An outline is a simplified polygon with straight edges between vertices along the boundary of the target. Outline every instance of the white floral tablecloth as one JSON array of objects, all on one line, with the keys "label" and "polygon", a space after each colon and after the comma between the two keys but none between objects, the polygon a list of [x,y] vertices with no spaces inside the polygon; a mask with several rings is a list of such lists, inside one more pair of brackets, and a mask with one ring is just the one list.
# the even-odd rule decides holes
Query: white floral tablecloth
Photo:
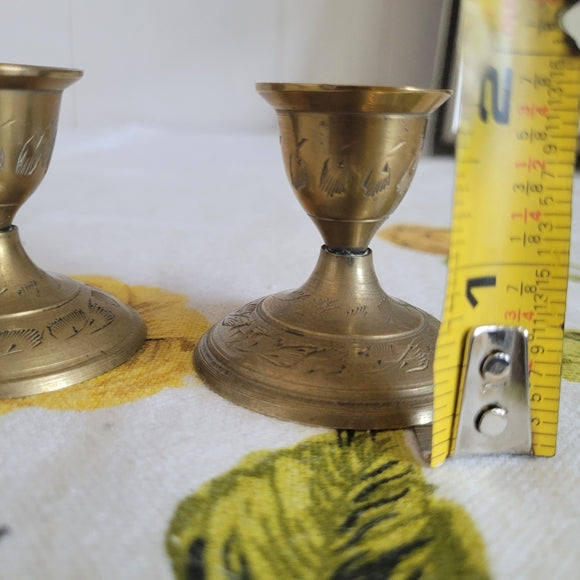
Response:
[{"label": "white floral tablecloth", "polygon": [[[45,181],[15,218],[28,253],[44,269],[81,277],[133,304],[149,325],[149,340],[133,361],[98,379],[56,393],[0,403],[0,578],[10,580],[217,578],[299,579],[318,578],[575,578],[580,567],[579,438],[580,370],[576,365],[580,324],[580,218],[575,217],[567,318],[567,337],[557,457],[549,459],[498,456],[451,459],[437,469],[424,468],[409,451],[410,433],[340,433],[271,419],[233,405],[208,390],[194,373],[190,355],[201,334],[230,311],[258,297],[302,284],[315,265],[321,241],[317,232],[296,201],[285,178],[276,135],[206,134],[154,127],[129,127],[90,133],[61,133]],[[447,275],[444,255],[429,252],[417,231],[440,232],[449,226],[454,166],[451,158],[423,158],[407,197],[386,226],[397,226],[407,248],[378,234],[373,243],[376,271],[386,291],[440,317]]]}]

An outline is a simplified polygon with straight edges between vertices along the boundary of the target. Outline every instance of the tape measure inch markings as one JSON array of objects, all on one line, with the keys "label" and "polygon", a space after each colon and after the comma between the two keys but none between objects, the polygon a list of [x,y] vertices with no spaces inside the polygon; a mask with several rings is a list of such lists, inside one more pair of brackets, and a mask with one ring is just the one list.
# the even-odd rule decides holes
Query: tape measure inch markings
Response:
[{"label": "tape measure inch markings", "polygon": [[464,51],[462,66],[463,76],[462,112],[456,152],[457,160],[454,204],[446,298],[434,365],[435,378],[434,415],[431,465],[439,465],[453,451],[457,411],[461,397],[460,382],[465,337],[472,327],[490,324],[520,326],[528,329],[530,402],[533,454],[546,457],[555,454],[561,372],[563,333],[568,275],[571,217],[571,196],[575,164],[580,92],[580,62],[569,55],[569,48],[557,18],[565,3],[559,0],[465,0],[462,6],[462,31],[470,30],[469,40],[479,37],[473,30],[485,23],[485,50]]}]

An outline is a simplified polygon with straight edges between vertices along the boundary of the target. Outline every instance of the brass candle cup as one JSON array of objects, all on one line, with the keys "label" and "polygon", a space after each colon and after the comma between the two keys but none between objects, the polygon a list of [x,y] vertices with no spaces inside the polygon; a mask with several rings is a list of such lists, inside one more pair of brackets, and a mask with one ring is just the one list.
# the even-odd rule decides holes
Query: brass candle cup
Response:
[{"label": "brass candle cup", "polygon": [[195,352],[195,367],[211,389],[233,402],[271,416],[319,426],[348,429],[385,429],[427,424],[432,420],[432,361],[439,322],[432,316],[383,292],[375,273],[369,244],[376,231],[404,197],[417,167],[429,113],[439,107],[451,94],[447,91],[404,88],[259,83],[256,90],[276,109],[286,174],[300,203],[317,226],[324,241],[315,270],[303,286],[254,301],[228,316],[205,334]]},{"label": "brass candle cup", "polygon": [[23,249],[17,227],[12,223],[16,212],[41,182],[48,168],[54,145],[63,90],[82,76],[79,70],[7,64],[0,64],[0,399],[29,395],[60,389],[96,376],[122,363],[134,354],[145,340],[146,332],[143,322],[133,310],[101,291],[63,276],[47,273],[36,266]]}]

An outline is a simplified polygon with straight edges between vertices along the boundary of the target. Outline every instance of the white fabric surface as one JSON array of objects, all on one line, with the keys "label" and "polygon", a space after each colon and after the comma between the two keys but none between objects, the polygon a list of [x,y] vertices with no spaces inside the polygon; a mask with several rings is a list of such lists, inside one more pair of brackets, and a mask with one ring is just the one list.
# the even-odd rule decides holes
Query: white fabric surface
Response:
[{"label": "white fabric surface", "polygon": [[[152,127],[132,127],[98,132],[59,134],[50,169],[42,185],[15,218],[28,252],[41,268],[67,274],[99,274],[113,276],[131,284],[157,286],[189,296],[190,304],[212,323],[251,299],[302,284],[315,265],[321,241],[318,233],[296,201],[285,178],[276,135],[196,134]],[[0,416],[0,526],[6,521],[12,532],[0,540],[0,579],[161,579],[173,577],[162,541],[176,503],[204,482],[233,466],[251,450],[291,445],[321,430],[270,419],[231,405],[191,379],[191,388],[167,389],[150,398],[125,405],[88,412],[24,409]],[[474,519],[486,543],[492,571],[496,579],[577,577],[580,557],[576,544],[580,535],[578,410],[580,406],[580,386],[563,382],[558,456],[552,459],[502,457],[453,459],[425,475],[440,488],[438,493],[462,504]],[[440,317],[447,273],[443,258],[395,246],[376,237],[373,244],[376,271],[386,291]],[[411,222],[443,227],[448,226],[452,199],[454,162],[446,158],[423,158],[408,195],[393,216],[391,223]],[[568,325],[580,329],[579,289],[570,285]],[[573,260],[579,260],[580,242],[576,239]]]}]

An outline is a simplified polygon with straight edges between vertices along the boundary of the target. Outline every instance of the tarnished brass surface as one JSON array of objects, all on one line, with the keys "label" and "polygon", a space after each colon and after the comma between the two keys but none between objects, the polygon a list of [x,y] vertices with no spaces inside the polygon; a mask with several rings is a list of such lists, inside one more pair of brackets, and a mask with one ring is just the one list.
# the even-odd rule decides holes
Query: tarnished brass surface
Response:
[{"label": "tarnished brass surface", "polygon": [[384,293],[376,277],[368,244],[379,227],[402,200],[414,175],[424,137],[427,115],[448,98],[447,91],[369,87],[259,83],[258,90],[277,111],[286,173],[297,197],[322,234],[325,243],[313,274],[301,288],[257,300],[241,308],[210,329],[199,343],[195,356],[196,368],[211,388],[234,402],[263,413],[290,420],[336,428],[383,429],[425,424],[432,419],[432,359],[439,322],[431,316]]},{"label": "tarnished brass surface", "polygon": [[18,209],[37,187],[46,173],[52,153],[56,134],[62,90],[82,76],[81,71],[55,68],[0,64],[0,398],[17,397],[59,389],[98,375],[124,362],[139,349],[147,334],[143,323],[134,311],[101,291],[65,277],[46,273],[35,265],[25,253],[12,220]]}]

